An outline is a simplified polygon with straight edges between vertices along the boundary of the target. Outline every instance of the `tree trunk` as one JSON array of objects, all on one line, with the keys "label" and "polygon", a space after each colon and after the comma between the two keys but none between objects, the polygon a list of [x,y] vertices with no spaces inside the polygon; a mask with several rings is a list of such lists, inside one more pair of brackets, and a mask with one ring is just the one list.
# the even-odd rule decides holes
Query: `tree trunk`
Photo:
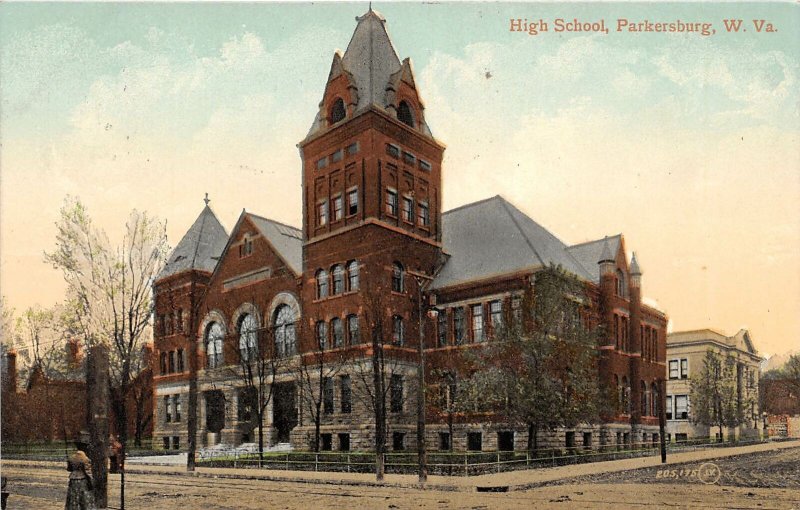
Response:
[{"label": "tree trunk", "polygon": [[375,442],[376,464],[376,481],[383,481],[385,472],[384,460],[385,442],[386,438],[385,427],[385,397],[383,389],[383,379],[382,346],[379,341],[380,335],[380,330],[373,335],[373,378],[375,402],[374,401],[375,419]]},{"label": "tree trunk", "polygon": [[532,423],[528,423],[528,449],[530,454],[535,457],[537,453],[538,449],[538,426]]},{"label": "tree trunk", "polygon": [[88,425],[90,437],[89,454],[92,465],[93,491],[96,507],[102,509],[107,508],[108,498],[107,486],[108,478],[106,461],[107,457],[107,445],[109,434],[108,412],[109,408],[109,356],[107,347],[100,345],[94,345],[90,348],[87,366],[87,399]]},{"label": "tree trunk", "polygon": [[263,458],[264,440],[263,421],[263,417],[265,409],[261,407],[261,411],[258,415],[258,437],[259,435],[258,444],[258,449],[259,461],[258,466],[261,467],[263,466]]}]

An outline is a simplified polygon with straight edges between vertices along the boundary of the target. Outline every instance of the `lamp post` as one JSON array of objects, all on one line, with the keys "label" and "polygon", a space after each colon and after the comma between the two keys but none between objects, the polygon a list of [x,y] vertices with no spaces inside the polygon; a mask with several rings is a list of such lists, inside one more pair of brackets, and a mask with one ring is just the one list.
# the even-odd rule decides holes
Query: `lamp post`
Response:
[{"label": "lamp post", "polygon": [[417,438],[418,460],[418,481],[422,484],[427,481],[427,452],[425,438],[425,363],[424,340],[423,301],[423,280],[421,276],[414,275],[417,284],[418,296],[418,354],[419,358],[418,375],[417,410]]}]

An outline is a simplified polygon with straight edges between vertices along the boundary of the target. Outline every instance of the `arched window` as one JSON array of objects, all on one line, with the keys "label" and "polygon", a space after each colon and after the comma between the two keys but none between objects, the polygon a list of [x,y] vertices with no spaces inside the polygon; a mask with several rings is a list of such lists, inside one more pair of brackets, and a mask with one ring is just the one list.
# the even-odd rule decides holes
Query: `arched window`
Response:
[{"label": "arched window", "polygon": [[354,315],[348,315],[347,318],[348,336],[350,345],[355,345],[360,343],[359,320],[357,315],[353,314]]},{"label": "arched window", "polygon": [[397,292],[404,292],[404,267],[398,262],[393,263],[392,284],[392,291]]},{"label": "arched window", "polygon": [[649,403],[650,395],[647,390],[647,386],[645,382],[641,380],[640,385],[640,404],[641,416],[647,416],[649,409]]},{"label": "arched window", "polygon": [[294,314],[290,306],[284,304],[278,307],[275,312],[274,317],[275,346],[277,354],[281,357],[297,354],[296,329],[294,318]]},{"label": "arched window", "polygon": [[397,112],[397,119],[411,127],[415,127],[414,113],[412,109],[406,101],[401,101],[398,107]]},{"label": "arched window", "polygon": [[320,350],[325,350],[327,343],[327,323],[323,321],[319,321],[316,325],[317,340]]},{"label": "arched window", "polygon": [[333,318],[331,321],[331,325],[333,340],[334,347],[342,347],[344,344],[344,330],[342,320],[338,318]]},{"label": "arched window", "polygon": [[317,295],[318,299],[324,298],[328,296],[328,288],[329,284],[328,279],[328,273],[324,269],[320,269],[316,274],[317,290]]},{"label": "arched window", "polygon": [[348,291],[355,291],[359,289],[359,266],[357,261],[353,260],[353,261],[348,262],[347,266],[348,284]]},{"label": "arched window", "polygon": [[616,281],[617,285],[617,295],[623,297],[626,295],[626,286],[624,273],[619,269],[617,271],[617,277]]},{"label": "arched window", "polygon": [[622,381],[622,409],[624,414],[630,414],[630,384],[626,376],[623,376]]},{"label": "arched window", "polygon": [[331,271],[333,278],[332,295],[336,295],[344,293],[344,268],[340,265],[335,265]]},{"label": "arched window", "polygon": [[224,332],[222,327],[218,322],[213,322],[207,326],[204,337],[204,342],[206,347],[207,367],[211,368],[220,367],[223,363],[223,346]]},{"label": "arched window", "polygon": [[257,322],[254,316],[248,313],[243,315],[239,322],[239,346],[241,359],[244,361],[251,361],[257,356],[258,352],[257,338],[258,330]]},{"label": "arched window", "polygon": [[404,325],[403,320],[401,316],[395,315],[393,318],[393,332],[392,341],[394,345],[400,346],[404,345]]},{"label": "arched window", "polygon": [[622,394],[623,396],[622,388],[620,385],[619,377],[615,373],[614,378],[614,390],[616,394],[618,408],[621,413],[622,407],[622,401],[623,403]]},{"label": "arched window", "polygon": [[651,409],[650,416],[658,416],[659,396],[658,388],[655,382],[651,384]]},{"label": "arched window", "polygon": [[334,102],[331,108],[331,124],[338,123],[346,117],[346,111],[344,103],[341,98],[337,98]]}]

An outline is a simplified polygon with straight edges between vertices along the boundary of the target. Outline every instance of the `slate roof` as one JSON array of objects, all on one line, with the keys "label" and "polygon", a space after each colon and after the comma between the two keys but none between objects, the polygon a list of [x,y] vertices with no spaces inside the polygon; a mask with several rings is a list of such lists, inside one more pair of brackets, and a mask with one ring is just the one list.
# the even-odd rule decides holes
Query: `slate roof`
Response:
[{"label": "slate roof", "polygon": [[[401,62],[386,29],[384,16],[370,8],[364,15],[356,18],[358,22],[347,48],[340,60],[335,56],[329,80],[340,72],[347,73],[357,89],[358,101],[355,108],[356,114],[373,106],[384,111],[390,102],[396,81],[401,78],[403,69],[411,75],[410,64]],[[320,113],[318,112],[307,136],[313,135],[320,127]],[[426,123],[421,122],[420,127],[428,136],[432,136]]]},{"label": "slate roof", "polygon": [[164,278],[185,271],[194,269],[212,272],[227,243],[228,235],[224,228],[208,205],[206,205],[198,217],[170,255],[166,264],[156,279]]},{"label": "slate roof", "polygon": [[565,244],[502,197],[497,196],[477,202],[443,213],[442,222],[444,251],[451,256],[433,281],[431,288],[438,289],[466,282],[554,264],[559,265],[581,278],[588,280],[593,276],[570,254]]},{"label": "slate roof", "polygon": [[249,213],[247,214],[259,230],[267,239],[276,251],[286,262],[294,273],[298,275],[302,274],[302,230],[262,217]]},{"label": "slate roof", "polygon": [[600,280],[599,262],[608,256],[604,252],[604,243],[607,241],[612,258],[617,254],[620,248],[621,238],[621,234],[616,235],[567,247],[567,251],[574,257],[583,268],[591,274],[591,280],[598,284]]}]

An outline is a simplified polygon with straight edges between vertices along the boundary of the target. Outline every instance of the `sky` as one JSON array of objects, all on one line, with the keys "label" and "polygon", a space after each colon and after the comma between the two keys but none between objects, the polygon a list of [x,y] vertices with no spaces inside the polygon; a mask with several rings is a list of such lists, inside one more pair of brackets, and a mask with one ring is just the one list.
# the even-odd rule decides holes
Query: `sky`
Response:
[{"label": "sky", "polygon": [[[643,268],[643,294],[669,316],[672,331],[710,327],[730,335],[747,327],[762,355],[800,349],[800,9],[793,3],[625,3],[620,4],[376,3],[372,6],[386,17],[388,30],[401,59],[410,56],[432,134],[445,145],[443,199],[446,210],[500,193],[569,245],[621,232]],[[164,218],[173,247],[201,211],[206,191],[221,222],[230,230],[242,210],[301,226],[300,158],[296,144],[305,137],[316,113],[335,49],[345,50],[360,15],[369,7],[364,3],[270,4],[1,3],[0,17],[0,292],[18,312],[37,303],[46,307],[64,298],[62,276],[44,262],[43,252],[53,250],[59,209],[67,195],[78,196],[113,240],[121,237],[126,217],[133,207]],[[617,32],[617,22],[711,23],[715,34]],[[555,32],[557,19],[604,22],[610,33]],[[536,35],[510,30],[511,19],[546,20],[549,30]],[[742,19],[741,31],[727,33],[723,19]],[[765,20],[760,33],[752,20]]]}]

